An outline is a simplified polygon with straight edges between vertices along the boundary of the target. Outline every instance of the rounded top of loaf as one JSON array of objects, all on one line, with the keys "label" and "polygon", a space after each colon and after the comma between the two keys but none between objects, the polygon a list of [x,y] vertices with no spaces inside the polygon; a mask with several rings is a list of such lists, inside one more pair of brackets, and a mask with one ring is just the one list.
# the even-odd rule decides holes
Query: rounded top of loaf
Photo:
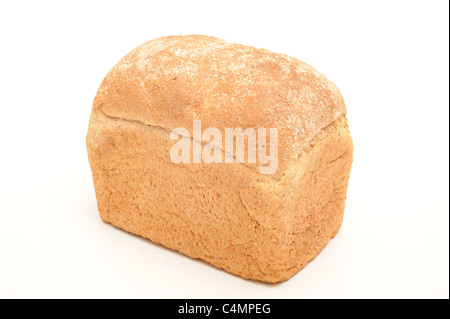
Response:
[{"label": "rounded top of loaf", "polygon": [[202,129],[213,127],[223,130],[225,128],[278,128],[278,139],[279,169],[284,169],[299,157],[312,138],[324,128],[346,113],[345,103],[337,87],[324,76],[307,64],[293,57],[243,45],[230,43],[217,38],[199,35],[171,36],[156,39],[141,45],[128,54],[115,65],[102,82],[94,102],[94,109],[101,109],[107,116],[141,122],[149,125],[162,127],[170,130],[182,127],[192,131],[193,120],[201,120]]}]

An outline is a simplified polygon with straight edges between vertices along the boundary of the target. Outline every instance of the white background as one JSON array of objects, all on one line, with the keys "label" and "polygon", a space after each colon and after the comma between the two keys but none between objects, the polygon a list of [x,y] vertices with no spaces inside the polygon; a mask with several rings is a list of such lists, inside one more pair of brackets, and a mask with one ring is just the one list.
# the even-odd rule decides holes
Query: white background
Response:
[{"label": "white background", "polygon": [[[1,0],[0,6],[0,298],[45,297],[230,298],[449,298],[449,293],[449,30],[448,1],[178,1],[126,1],[26,2]],[[339,234],[316,259],[286,283],[270,285],[245,280],[181,255],[103,223],[98,214],[85,143],[92,102],[103,77],[120,58],[140,44],[157,37],[175,34],[205,34],[294,56],[312,65],[337,84],[346,99],[350,126],[355,145],[355,151],[344,223]]]}]

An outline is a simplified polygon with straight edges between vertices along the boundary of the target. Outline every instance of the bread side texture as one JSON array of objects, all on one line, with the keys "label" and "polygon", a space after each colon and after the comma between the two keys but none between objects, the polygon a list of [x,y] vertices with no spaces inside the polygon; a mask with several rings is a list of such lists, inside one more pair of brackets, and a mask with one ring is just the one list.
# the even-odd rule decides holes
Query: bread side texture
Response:
[{"label": "bread side texture", "polygon": [[[100,214],[104,221],[194,258],[200,258],[217,267],[246,278],[274,283],[287,280],[312,260],[337,233],[342,222],[348,181],[352,162],[353,147],[345,115],[345,105],[337,87],[311,67],[293,58],[204,36],[164,37],[147,43],[133,51],[118,63],[105,78],[95,99],[87,139],[88,152]],[[193,119],[200,119],[205,127],[266,127],[277,127],[279,131],[279,169],[275,175],[262,175],[249,164],[174,164],[168,155],[176,141],[170,140],[170,131],[178,126],[192,129]]]}]

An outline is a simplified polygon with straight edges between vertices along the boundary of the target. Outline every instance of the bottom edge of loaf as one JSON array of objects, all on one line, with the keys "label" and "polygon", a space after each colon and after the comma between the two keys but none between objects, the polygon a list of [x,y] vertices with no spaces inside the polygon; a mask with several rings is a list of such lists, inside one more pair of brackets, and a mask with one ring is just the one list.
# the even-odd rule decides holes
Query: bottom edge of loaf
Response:
[{"label": "bottom edge of loaf", "polygon": [[128,233],[135,235],[150,241],[152,243],[170,251],[182,254],[182,255],[204,263],[208,265],[224,271],[229,275],[235,276],[247,280],[251,280],[267,284],[277,284],[285,282],[293,277],[317,258],[323,251],[331,240],[335,238],[338,234],[342,225],[342,222],[332,233],[331,237],[327,239],[325,238],[320,249],[315,254],[310,256],[308,261],[279,273],[273,274],[266,274],[266,276],[253,276],[246,273],[239,273],[232,269],[228,269],[226,265],[217,264],[212,260],[208,260],[208,258],[188,254],[179,249],[160,242],[156,241],[149,237],[134,231],[125,229],[123,226],[114,224],[114,222],[106,219],[100,214],[103,222]]}]

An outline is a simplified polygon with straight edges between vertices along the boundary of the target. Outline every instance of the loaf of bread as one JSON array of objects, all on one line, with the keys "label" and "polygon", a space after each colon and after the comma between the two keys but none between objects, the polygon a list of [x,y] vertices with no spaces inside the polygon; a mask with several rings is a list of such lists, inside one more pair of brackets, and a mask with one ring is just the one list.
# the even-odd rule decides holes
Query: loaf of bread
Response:
[{"label": "loaf of bread", "polygon": [[[337,87],[312,67],[290,56],[228,42],[213,37],[194,35],[164,37],[143,44],[121,59],[105,77],[94,100],[87,138],[87,147],[100,215],[104,221],[194,258],[202,259],[217,267],[246,278],[273,283],[289,279],[315,257],[338,232],[342,222],[348,181],[352,163],[353,146],[348,127],[344,101]],[[258,152],[275,155],[270,163],[258,155],[256,160],[250,160],[252,138],[237,133],[226,148],[227,130],[239,128],[246,132],[266,130],[266,135],[258,136]],[[201,123],[201,130],[210,129],[226,138],[215,140],[214,152],[206,148],[214,138],[196,134],[195,123]],[[189,154],[173,151],[179,141],[187,142]],[[244,156],[239,158],[239,138],[249,147]],[[212,162],[200,156],[206,153],[215,155]]]}]

